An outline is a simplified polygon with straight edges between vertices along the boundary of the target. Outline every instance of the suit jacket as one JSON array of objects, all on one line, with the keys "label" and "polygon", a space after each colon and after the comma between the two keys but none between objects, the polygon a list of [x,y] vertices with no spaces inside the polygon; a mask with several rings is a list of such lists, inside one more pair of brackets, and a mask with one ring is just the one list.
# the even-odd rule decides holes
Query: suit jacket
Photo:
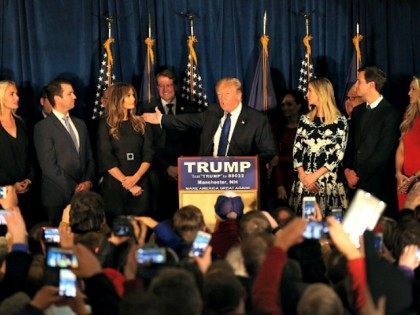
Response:
[{"label": "suit jacket", "polygon": [[355,170],[359,177],[358,188],[361,188],[375,195],[383,200],[387,200],[387,188],[390,184],[389,179],[393,182],[394,174],[394,159],[399,133],[398,129],[399,123],[399,116],[397,111],[387,100],[383,99],[375,109],[368,110],[365,105],[358,106],[353,110],[350,124],[348,145],[346,150],[344,163],[345,167]]},{"label": "suit jacket", "polygon": [[45,206],[59,206],[64,205],[69,202],[74,192],[76,185],[84,181],[92,181],[94,176],[94,162],[90,142],[86,125],[83,121],[72,116],[71,117],[79,135],[80,144],[79,153],[78,153],[68,132],[55,115],[53,113],[36,124],[34,131],[34,142],[38,159],[42,172],[42,199]]},{"label": "suit jacket", "polygon": [[[162,128],[158,125],[152,125],[153,144],[155,151],[154,160],[152,166],[152,168],[166,170],[170,166],[177,166],[177,157],[196,155],[198,150],[198,136],[190,130],[174,130],[168,131]],[[177,98],[175,111],[175,115],[180,115],[188,113],[195,113],[197,112],[196,108],[191,105],[184,102],[179,98]],[[160,98],[151,103],[143,105],[144,112],[154,112],[156,106],[163,114],[165,112]]]},{"label": "suit jacket", "polygon": [[[276,152],[270,126],[267,117],[261,113],[249,107],[242,105],[242,109],[232,135],[229,145],[227,156],[247,156],[258,155],[264,163],[270,160],[274,156]],[[188,128],[201,129],[199,155],[205,156],[209,156],[213,154],[213,137],[220,125],[220,120],[224,113],[219,105],[213,104],[205,111],[200,113],[180,115],[179,116],[163,115],[161,123],[163,127],[184,130]]]}]

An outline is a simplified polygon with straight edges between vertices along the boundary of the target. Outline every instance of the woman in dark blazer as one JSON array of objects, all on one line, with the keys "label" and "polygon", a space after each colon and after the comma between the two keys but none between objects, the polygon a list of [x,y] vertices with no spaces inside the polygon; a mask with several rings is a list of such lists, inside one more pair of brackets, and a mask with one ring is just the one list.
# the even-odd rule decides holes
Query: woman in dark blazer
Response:
[{"label": "woman in dark blazer", "polygon": [[100,171],[105,173],[102,185],[102,193],[105,203],[105,210],[108,222],[110,224],[117,215],[136,215],[145,214],[149,207],[149,187],[147,175],[153,157],[152,140],[149,129],[141,116],[136,116],[136,94],[133,86],[123,83],[118,83],[113,86],[109,99],[106,116],[100,121],[98,131],[98,154]]}]

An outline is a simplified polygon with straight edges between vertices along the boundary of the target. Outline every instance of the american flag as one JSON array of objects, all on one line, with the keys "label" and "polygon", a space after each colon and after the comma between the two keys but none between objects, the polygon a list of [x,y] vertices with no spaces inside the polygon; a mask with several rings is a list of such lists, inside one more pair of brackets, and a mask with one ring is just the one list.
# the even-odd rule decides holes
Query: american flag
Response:
[{"label": "american flag", "polygon": [[[100,67],[99,71],[98,82],[95,97],[92,119],[96,119],[102,116],[102,115],[104,111],[104,107],[101,103],[101,98],[104,92],[107,88],[109,84],[107,76],[108,65],[107,64],[107,59],[108,57],[107,52],[104,52],[102,61]],[[114,81],[116,76],[112,74],[112,81]]]},{"label": "american flag", "polygon": [[314,77],[313,68],[313,67],[310,56],[307,52],[304,58],[301,63],[300,74],[299,78],[298,91],[301,91],[305,96],[306,98],[307,89],[309,81]]},{"label": "american flag", "polygon": [[181,90],[181,97],[188,102],[197,106],[197,110],[201,112],[207,108],[208,104],[208,99],[203,85],[203,81],[201,75],[197,72],[197,67],[193,62],[193,64],[189,61],[186,69],[183,76]]}]

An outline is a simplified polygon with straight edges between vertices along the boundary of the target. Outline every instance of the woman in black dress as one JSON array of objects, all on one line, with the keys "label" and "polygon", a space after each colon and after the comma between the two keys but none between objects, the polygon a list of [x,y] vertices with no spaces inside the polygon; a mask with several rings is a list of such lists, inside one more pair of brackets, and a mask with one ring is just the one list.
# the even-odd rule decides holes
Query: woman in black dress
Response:
[{"label": "woman in black dress", "polygon": [[[32,165],[29,160],[28,147],[29,149],[29,140],[24,123],[19,116],[16,115],[16,111],[19,105],[19,98],[17,89],[15,83],[11,81],[0,81],[0,175],[0,186],[13,185],[17,193],[22,212],[26,221],[28,221],[28,214],[25,205],[30,203],[28,200],[30,186],[34,178],[34,171]],[[34,222],[29,222],[30,225]]]},{"label": "woman in black dress", "polygon": [[98,154],[100,171],[104,173],[102,188],[102,193],[105,203],[105,210],[108,223],[112,223],[115,217],[121,215],[143,215],[148,211],[150,194],[147,175],[153,156],[152,141],[149,129],[141,116],[136,115],[136,94],[133,86],[123,83],[117,83],[113,87],[109,97],[106,116],[100,121],[98,129]]}]

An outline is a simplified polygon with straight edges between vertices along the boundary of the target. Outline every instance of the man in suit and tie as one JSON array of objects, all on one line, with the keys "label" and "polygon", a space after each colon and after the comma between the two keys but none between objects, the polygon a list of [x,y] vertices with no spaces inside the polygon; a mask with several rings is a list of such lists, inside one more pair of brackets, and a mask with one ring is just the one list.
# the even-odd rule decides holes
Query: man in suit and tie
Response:
[{"label": "man in suit and tie", "polygon": [[147,122],[155,124],[160,124],[164,128],[184,130],[189,128],[201,130],[200,139],[199,155],[206,156],[239,156],[258,155],[264,166],[275,154],[275,147],[269,123],[267,117],[259,112],[242,104],[242,90],[241,83],[238,79],[229,77],[219,80],[216,86],[216,91],[219,103],[211,105],[206,111],[199,113],[174,116],[170,115],[163,115],[158,109],[153,113],[144,114],[143,116]]},{"label": "man in suit and tie", "polygon": [[49,83],[47,87],[47,93],[48,99],[53,107],[52,113],[42,120],[37,123],[34,130],[34,142],[38,159],[42,172],[42,202],[47,210],[50,223],[57,226],[60,221],[63,209],[69,202],[73,194],[80,191],[89,190],[92,186],[92,182],[94,174],[94,163],[87,128],[83,121],[69,115],[69,111],[74,107],[76,97],[71,83],[65,80],[58,79]]},{"label": "man in suit and tie", "polygon": [[355,84],[357,96],[360,96],[365,103],[353,109],[350,126],[348,143],[344,161],[345,175],[349,188],[352,190],[360,188],[374,195],[380,199],[388,203],[388,206],[392,206],[395,201],[392,197],[395,193],[394,184],[394,158],[399,134],[398,130],[399,122],[399,116],[396,110],[380,93],[386,79],[385,73],[377,67],[366,67],[358,70],[357,80]]},{"label": "man in suit and tie", "polygon": [[[172,130],[169,132],[157,125],[153,125],[152,131],[155,153],[150,176],[154,192],[153,205],[154,211],[159,219],[165,219],[170,218],[177,209],[179,204],[178,197],[178,186],[177,182],[178,174],[177,159],[181,156],[189,156],[197,154],[198,146],[198,139],[191,130]],[[143,105],[144,112],[154,112],[156,107],[164,114],[176,116],[181,114],[198,112],[193,106],[184,102],[181,98],[177,97],[177,81],[173,72],[169,69],[165,69],[156,74],[156,81],[158,90],[159,98],[148,104]]]}]

